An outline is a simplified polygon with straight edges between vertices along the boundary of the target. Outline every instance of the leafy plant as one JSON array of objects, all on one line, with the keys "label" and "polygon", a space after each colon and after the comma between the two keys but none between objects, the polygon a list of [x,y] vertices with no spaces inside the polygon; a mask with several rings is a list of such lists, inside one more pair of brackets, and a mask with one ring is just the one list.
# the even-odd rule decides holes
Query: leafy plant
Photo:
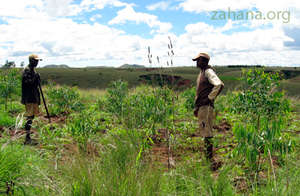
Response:
[{"label": "leafy plant", "polygon": [[247,71],[243,69],[243,75],[242,79],[244,86],[242,92],[238,93],[235,98],[234,107],[235,112],[244,114],[245,119],[252,122],[257,124],[257,129],[259,129],[260,118],[263,116],[267,117],[269,120],[274,119],[281,116],[286,115],[290,112],[290,104],[288,100],[284,96],[284,92],[276,91],[279,85],[280,74],[276,72],[272,73],[266,73],[261,69],[251,69]]},{"label": "leafy plant", "polygon": [[49,99],[49,110],[51,114],[71,113],[69,112],[73,111],[78,111],[82,110],[84,106],[81,102],[80,97],[80,95],[77,89],[73,87],[73,88],[67,87],[69,86],[56,87],[52,84],[48,87],[47,91],[47,95]]},{"label": "leafy plant", "polygon": [[45,143],[52,143],[57,140],[57,139],[62,138],[66,136],[66,131],[65,133],[64,129],[61,129],[58,124],[52,123],[51,124],[47,124],[41,127],[39,131],[40,139]]},{"label": "leafy plant", "polygon": [[66,132],[71,134],[80,144],[86,144],[88,139],[93,135],[97,133],[97,131],[104,130],[105,130],[106,126],[106,124],[102,122],[101,121],[94,113],[93,111],[87,111],[83,110],[78,114],[73,114],[68,118],[67,125],[65,129]]},{"label": "leafy plant", "polygon": [[7,104],[10,99],[10,101],[12,100],[12,96],[15,94],[19,95],[20,94],[21,82],[21,77],[18,70],[13,68],[9,69],[5,69],[1,71],[0,72],[0,94],[2,98],[3,96],[5,103],[5,110],[7,110]]},{"label": "leafy plant", "polygon": [[135,128],[145,127],[148,125],[151,127],[158,123],[165,123],[171,115],[175,109],[172,104],[172,101],[174,97],[174,94],[172,90],[166,87],[161,88],[161,87],[156,88],[152,88],[148,86],[143,86],[145,87],[141,87],[127,97],[125,101],[125,108],[123,117],[125,123],[128,127]]},{"label": "leafy plant", "polygon": [[257,172],[260,166],[260,160],[264,155],[267,159],[276,152],[280,152],[280,156],[285,154],[293,149],[293,143],[288,136],[282,134],[282,130],[286,127],[286,120],[289,116],[290,108],[289,101],[285,98],[283,92],[276,91],[276,87],[278,87],[280,78],[278,73],[266,73],[260,69],[255,69],[253,70],[243,71],[243,75],[244,87],[242,91],[236,94],[233,110],[236,113],[240,114],[241,121],[234,126],[233,131],[238,144],[234,151],[234,155],[246,160],[246,164],[253,170]]},{"label": "leafy plant", "polygon": [[181,96],[185,99],[184,106],[187,110],[192,110],[194,107],[194,103],[196,88],[194,87],[190,88],[189,88],[182,93]]},{"label": "leafy plant", "polygon": [[235,136],[238,141],[238,144],[234,151],[235,155],[245,160],[246,160],[246,164],[254,170],[257,170],[259,166],[259,160],[261,156],[269,157],[269,152],[272,156],[276,152],[280,152],[280,155],[284,155],[289,152],[291,152],[293,147],[293,143],[288,136],[281,133],[283,126],[283,121],[274,121],[271,123],[265,118],[261,120],[261,128],[259,132],[257,131],[256,126],[249,124],[248,125],[236,124],[233,130]]},{"label": "leafy plant", "polygon": [[107,103],[107,108],[109,112],[113,113],[117,116],[122,116],[122,115],[124,108],[124,101],[125,99],[128,94],[128,83],[121,80],[119,80],[111,83],[107,89],[107,93],[106,97]]},{"label": "leafy plant", "polygon": [[92,115],[85,112],[83,112],[78,115],[77,115],[70,120],[70,123],[68,123],[68,128],[67,128],[73,136],[87,136],[91,133],[94,133],[96,130],[98,123],[97,125],[97,121],[91,117],[86,117]]},{"label": "leafy plant", "polygon": [[9,127],[14,126],[15,122],[15,119],[12,117],[7,113],[3,111],[0,111],[0,126],[2,126]]}]

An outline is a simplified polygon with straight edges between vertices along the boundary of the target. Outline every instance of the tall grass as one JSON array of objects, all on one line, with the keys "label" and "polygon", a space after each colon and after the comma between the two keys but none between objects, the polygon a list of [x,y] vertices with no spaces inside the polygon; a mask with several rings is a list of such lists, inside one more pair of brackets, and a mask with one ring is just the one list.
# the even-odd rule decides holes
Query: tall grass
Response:
[{"label": "tall grass", "polygon": [[7,192],[10,194],[19,195],[40,195],[41,193],[46,196],[48,191],[48,193],[54,191],[49,188],[54,186],[50,184],[46,180],[41,173],[45,172],[43,168],[45,163],[39,157],[36,153],[27,148],[15,144],[13,145],[2,146],[0,149],[0,194]]},{"label": "tall grass", "polygon": [[222,170],[219,175],[214,177],[210,171],[207,165],[203,165],[202,163],[196,162],[191,162],[189,163],[185,163],[175,170],[171,172],[164,175],[163,183],[161,183],[161,195],[168,195],[197,196],[195,195],[211,196],[236,195],[234,189],[231,184],[229,180],[228,169]]},{"label": "tall grass", "polygon": [[69,191],[73,196],[96,195],[123,196],[132,195],[137,195],[141,196],[146,195],[218,195],[234,195],[234,190],[228,180],[228,169],[222,170],[218,177],[213,177],[207,165],[194,162],[188,162],[169,172],[160,167],[149,162],[148,158],[137,159],[142,139],[142,133],[134,130],[117,130],[116,133],[108,135],[102,142],[102,152],[99,158],[88,159],[83,156],[78,156],[72,164],[70,168],[69,164],[65,171],[68,177],[67,182],[71,185],[65,188],[67,196]]},{"label": "tall grass", "polygon": [[102,152],[99,158],[91,160],[79,156],[72,165],[71,170],[66,169],[70,176],[70,185],[69,190],[71,191],[71,195],[149,195],[153,189],[158,186],[156,179],[157,179],[156,172],[153,173],[149,166],[142,162],[136,160],[139,152],[139,148],[142,135],[136,131],[118,130],[117,133],[108,135],[102,142],[103,146]]}]

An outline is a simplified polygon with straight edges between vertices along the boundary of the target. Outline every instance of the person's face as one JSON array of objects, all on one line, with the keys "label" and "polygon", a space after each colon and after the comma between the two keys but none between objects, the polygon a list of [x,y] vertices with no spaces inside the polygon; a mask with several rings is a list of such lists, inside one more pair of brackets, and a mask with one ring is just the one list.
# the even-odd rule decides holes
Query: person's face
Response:
[{"label": "person's face", "polygon": [[39,61],[34,59],[31,59],[30,62],[30,66],[33,68],[37,67]]},{"label": "person's face", "polygon": [[197,59],[197,66],[198,68],[202,68],[208,65],[208,59],[204,58],[205,57],[201,57]]}]

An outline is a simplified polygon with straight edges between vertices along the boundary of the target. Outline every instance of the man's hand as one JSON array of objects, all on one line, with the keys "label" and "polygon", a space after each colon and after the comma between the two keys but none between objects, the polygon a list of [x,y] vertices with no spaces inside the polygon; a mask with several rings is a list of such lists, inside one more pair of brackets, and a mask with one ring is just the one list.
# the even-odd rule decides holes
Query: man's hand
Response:
[{"label": "man's hand", "polygon": [[214,98],[212,98],[209,94],[208,96],[208,100],[209,98],[210,102],[214,102]]},{"label": "man's hand", "polygon": [[198,113],[199,109],[197,108],[195,109],[194,110],[194,116],[197,117],[198,117]]}]

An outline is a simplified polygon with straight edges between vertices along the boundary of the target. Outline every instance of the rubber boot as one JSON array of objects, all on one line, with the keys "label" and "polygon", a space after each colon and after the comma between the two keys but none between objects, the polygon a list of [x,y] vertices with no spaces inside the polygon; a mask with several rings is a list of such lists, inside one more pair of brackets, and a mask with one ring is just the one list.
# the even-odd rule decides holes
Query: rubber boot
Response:
[{"label": "rubber boot", "polygon": [[[24,143],[24,145],[30,145],[31,141],[30,133],[29,133],[26,131],[27,132],[26,135]],[[30,132],[30,130],[28,131]]]},{"label": "rubber boot", "polygon": [[37,145],[38,143],[34,138],[33,140],[30,136],[30,133],[27,133],[26,136],[24,143],[24,145]]},{"label": "rubber boot", "polygon": [[26,135],[24,143],[24,145],[36,145],[38,144],[35,140],[31,139],[30,135],[31,133],[30,129],[31,131],[32,120],[34,117],[33,115],[31,118],[30,116],[25,125]]}]

